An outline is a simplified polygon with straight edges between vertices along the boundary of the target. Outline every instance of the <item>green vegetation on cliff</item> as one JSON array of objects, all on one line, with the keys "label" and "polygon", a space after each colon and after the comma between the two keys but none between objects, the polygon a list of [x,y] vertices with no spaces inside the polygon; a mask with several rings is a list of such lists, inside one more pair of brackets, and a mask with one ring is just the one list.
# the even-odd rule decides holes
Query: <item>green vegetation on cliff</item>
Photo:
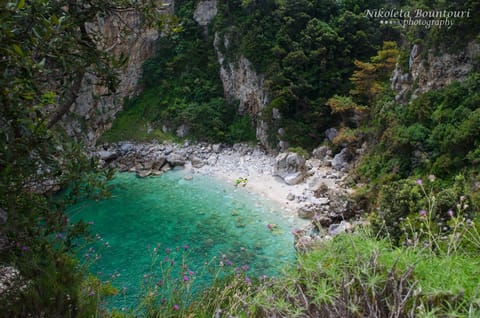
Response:
[{"label": "green vegetation on cliff", "polygon": [[[352,88],[348,80],[355,68],[354,61],[366,59],[375,53],[385,39],[399,39],[399,33],[390,27],[381,26],[363,16],[362,10],[374,4],[355,5],[333,1],[271,1],[237,1],[219,2],[217,15],[208,28],[208,34],[193,19],[193,12],[197,1],[183,1],[176,3],[176,11],[181,20],[183,31],[160,39],[157,56],[145,63],[143,77],[144,91],[139,97],[127,102],[124,112],[120,113],[111,131],[102,140],[113,141],[122,138],[135,137],[124,133],[127,125],[140,123],[145,127],[149,124],[155,129],[167,128],[172,133],[184,123],[190,129],[186,136],[199,140],[234,142],[254,139],[254,130],[249,123],[248,115],[255,117],[260,114],[239,114],[235,102],[227,104],[219,74],[219,67],[213,41],[215,34],[228,39],[228,48],[220,46],[219,50],[227,57],[224,63],[235,63],[242,55],[252,62],[256,71],[265,74],[270,100],[260,119],[268,122],[271,146],[275,146],[277,129],[281,127],[286,131],[285,137],[290,144],[313,149],[323,138],[323,132],[337,121],[324,103],[335,94],[346,93]],[[272,114],[274,108],[281,113],[281,120],[273,119]]]},{"label": "green vegetation on cliff", "polygon": [[[255,140],[255,124],[261,119],[268,124],[271,147],[276,147],[279,127],[285,131],[282,137],[299,153],[323,143],[325,128],[338,127],[340,132],[332,143],[333,149],[347,148],[356,149],[365,142],[370,148],[351,176],[360,184],[356,198],[371,215],[369,232],[339,237],[300,257],[297,269],[289,268],[284,278],[257,284],[243,275],[233,275],[231,281],[221,281],[188,308],[155,307],[152,316],[213,316],[219,312],[242,316],[371,316],[428,317],[439,316],[472,317],[479,316],[478,273],[480,182],[480,81],[478,58],[468,79],[424,94],[404,105],[396,102],[388,79],[396,62],[406,70],[411,45],[422,44],[425,53],[461,52],[470,40],[479,39],[479,0],[437,1],[326,0],[258,1],[250,0],[218,1],[218,14],[206,31],[197,25],[192,17],[197,0],[176,1],[176,12],[181,21],[181,32],[169,34],[158,41],[158,54],[144,65],[142,94],[131,98],[101,141],[164,139],[177,132],[191,139],[230,143]],[[83,148],[68,138],[57,124],[73,104],[86,74],[95,74],[112,92],[118,84],[116,72],[125,60],[98,50],[86,29],[94,17],[124,10],[132,1],[2,1],[1,5],[0,92],[0,260],[2,272],[21,273],[12,292],[0,294],[0,314],[11,317],[39,316],[70,316],[87,317],[107,315],[99,303],[116,290],[85,274],[75,252],[90,238],[87,223],[71,223],[63,212],[65,205],[85,195],[97,198],[107,194],[105,182],[112,177],[111,171],[99,171],[96,162],[85,156]],[[239,114],[235,101],[226,101],[213,41],[215,33],[228,39],[230,46],[219,48],[229,64],[244,56],[264,75],[270,100],[260,114]],[[470,10],[472,18],[457,21],[452,29],[415,27],[404,29],[366,18],[363,10],[388,7],[433,10]],[[70,186],[65,202],[44,191]],[[153,12],[149,6],[137,8],[148,15]]]}]

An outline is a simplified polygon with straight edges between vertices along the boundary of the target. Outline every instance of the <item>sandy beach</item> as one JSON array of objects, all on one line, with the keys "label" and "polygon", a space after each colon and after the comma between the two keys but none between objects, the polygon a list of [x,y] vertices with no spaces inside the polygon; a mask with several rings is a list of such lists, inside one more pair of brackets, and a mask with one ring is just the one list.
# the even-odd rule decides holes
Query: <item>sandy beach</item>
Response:
[{"label": "sandy beach", "polygon": [[273,169],[275,162],[275,157],[255,149],[247,153],[243,153],[235,151],[223,151],[210,157],[206,164],[199,168],[194,168],[190,165],[185,168],[190,169],[193,174],[198,173],[211,175],[215,177],[220,178],[230,183],[234,186],[240,178],[245,178],[247,181],[238,185],[248,191],[255,195],[259,195],[269,200],[274,202],[280,206],[284,215],[290,218],[296,218],[295,223],[308,224],[308,220],[303,219],[298,216],[298,210],[304,206],[310,204],[322,204],[325,198],[316,198],[313,194],[312,188],[321,183],[325,184],[331,189],[340,187],[338,183],[343,175],[331,168],[322,166],[314,159],[309,162],[310,169],[304,181],[295,185],[289,185],[282,178],[273,175]]}]

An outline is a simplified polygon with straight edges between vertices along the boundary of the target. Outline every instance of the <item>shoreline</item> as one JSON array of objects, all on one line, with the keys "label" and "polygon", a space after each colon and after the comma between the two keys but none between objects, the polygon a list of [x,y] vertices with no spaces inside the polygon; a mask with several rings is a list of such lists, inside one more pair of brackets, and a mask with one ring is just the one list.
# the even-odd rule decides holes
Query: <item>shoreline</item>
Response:
[{"label": "shoreline", "polygon": [[296,219],[291,223],[309,225],[314,217],[324,227],[352,218],[355,214],[352,202],[349,198],[352,190],[347,187],[345,180],[348,176],[345,161],[340,166],[335,163],[337,156],[332,159],[331,152],[325,145],[314,150],[310,159],[306,159],[295,153],[281,153],[275,156],[258,147],[245,144],[236,144],[232,146],[202,143],[189,145],[188,141],[182,145],[171,144],[119,142],[115,144],[100,145],[92,155],[99,157],[101,165],[124,171],[136,172],[140,178],[161,174],[173,168],[182,167],[192,178],[196,173],[210,175],[234,185],[242,179],[238,186],[250,193],[264,198],[279,206],[284,217]]}]

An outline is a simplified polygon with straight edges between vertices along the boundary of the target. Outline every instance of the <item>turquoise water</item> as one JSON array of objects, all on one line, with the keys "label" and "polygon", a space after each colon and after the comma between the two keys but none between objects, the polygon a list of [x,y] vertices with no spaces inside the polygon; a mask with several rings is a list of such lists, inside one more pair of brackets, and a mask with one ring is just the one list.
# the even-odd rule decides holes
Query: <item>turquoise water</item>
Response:
[{"label": "turquoise water", "polygon": [[[262,198],[253,196],[244,189],[208,176],[195,174],[192,180],[185,180],[186,171],[182,170],[175,170],[158,177],[140,179],[130,173],[119,173],[113,183],[112,197],[99,201],[84,201],[70,208],[69,215],[73,221],[82,219],[92,223],[91,231],[98,234],[101,239],[94,247],[95,252],[87,250],[82,252],[82,256],[91,259],[97,251],[101,256],[91,267],[91,271],[110,281],[114,276],[113,285],[127,292],[123,295],[114,297],[109,305],[118,308],[135,306],[144,277],[153,273],[157,276],[161,275],[157,266],[152,267],[152,254],[154,247],[162,259],[166,256],[169,263],[174,257],[176,262],[181,262],[182,255],[187,255],[189,269],[196,273],[200,272],[203,264],[217,257],[214,264],[224,261],[240,267],[248,264],[248,276],[253,277],[274,275],[285,263],[294,261],[293,237],[290,232],[294,225],[291,220],[283,217],[276,206]],[[208,282],[208,276],[196,280],[204,284]],[[276,228],[272,232],[270,224],[275,224]]]}]

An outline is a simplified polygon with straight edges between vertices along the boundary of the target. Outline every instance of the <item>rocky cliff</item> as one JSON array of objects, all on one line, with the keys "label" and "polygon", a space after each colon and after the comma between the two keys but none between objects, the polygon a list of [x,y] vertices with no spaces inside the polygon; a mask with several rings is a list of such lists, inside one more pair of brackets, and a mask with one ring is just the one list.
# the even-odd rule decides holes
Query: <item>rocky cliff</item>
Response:
[{"label": "rocky cliff", "polygon": [[[220,67],[220,78],[223,84],[225,98],[232,104],[238,102],[238,112],[241,114],[249,114],[256,122],[258,140],[265,145],[267,144],[266,124],[259,119],[262,111],[268,102],[268,94],[264,84],[264,76],[256,71],[253,65],[245,56],[236,54],[230,54],[236,58],[227,58],[226,53],[232,50],[230,46],[230,37],[235,35],[227,32],[221,36],[218,32],[214,34],[214,45]],[[193,18],[208,33],[208,26],[215,17],[217,13],[217,0],[205,0],[198,3],[194,11]]]},{"label": "rocky cliff", "polygon": [[263,145],[267,145],[266,124],[259,118],[262,111],[268,103],[268,94],[264,86],[264,76],[256,72],[252,64],[248,59],[241,55],[234,61],[228,61],[221,49],[229,50],[229,39],[227,35],[223,36],[216,34],[214,43],[220,66],[220,75],[223,85],[226,99],[231,103],[238,101],[239,105],[237,110],[242,114],[248,114],[256,120],[257,132],[257,138]]},{"label": "rocky cliff", "polygon": [[[128,63],[119,73],[120,82],[116,94],[109,94],[106,88],[99,84],[98,78],[91,74],[87,74],[84,79],[80,93],[69,113],[62,118],[62,125],[70,136],[82,136],[88,145],[94,144],[99,136],[106,130],[110,128],[116,113],[121,109],[124,97],[135,95],[138,91],[138,81],[141,75],[141,68],[144,61],[155,54],[155,44],[159,34],[158,30],[142,28],[140,17],[138,13],[131,11],[120,12],[115,17],[97,17],[96,23],[89,25],[89,30],[102,35],[101,40],[97,40],[97,45],[103,50],[118,56],[122,54],[128,57]],[[167,14],[173,14],[173,0],[163,0],[161,10]]]},{"label": "rocky cliff", "polygon": [[474,68],[475,61],[480,55],[480,45],[477,41],[472,41],[461,51],[455,54],[446,53],[436,54],[433,49],[426,49],[423,45],[419,44],[413,45],[410,52],[408,70],[402,70],[398,64],[391,78],[392,88],[396,94],[396,100],[401,103],[405,103],[421,94],[431,90],[445,87],[455,81],[463,81]]}]

